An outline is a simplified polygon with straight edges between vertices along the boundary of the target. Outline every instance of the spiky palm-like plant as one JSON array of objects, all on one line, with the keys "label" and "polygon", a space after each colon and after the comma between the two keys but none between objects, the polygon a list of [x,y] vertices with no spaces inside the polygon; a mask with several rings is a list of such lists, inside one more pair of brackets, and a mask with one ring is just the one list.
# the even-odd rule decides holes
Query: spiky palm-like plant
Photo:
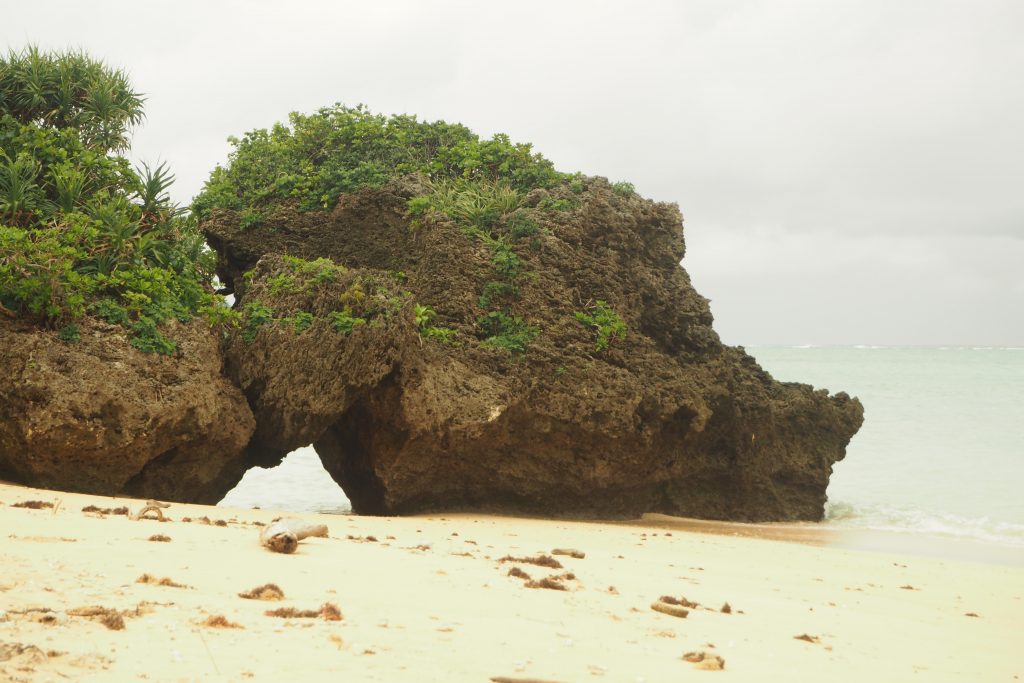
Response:
[{"label": "spiky palm-like plant", "polygon": [[0,219],[13,225],[28,225],[34,212],[41,208],[46,201],[42,190],[36,181],[40,171],[40,165],[34,159],[19,155],[13,159],[0,149]]},{"label": "spiky palm-like plant", "polygon": [[32,123],[57,128],[76,128],[87,145],[101,151],[119,151],[128,148],[130,129],[143,120],[142,95],[133,90],[125,71],[114,69],[78,50],[57,53],[40,51],[38,47],[32,46],[19,51],[10,50],[6,58],[0,58],[0,116],[9,115],[21,123]]}]

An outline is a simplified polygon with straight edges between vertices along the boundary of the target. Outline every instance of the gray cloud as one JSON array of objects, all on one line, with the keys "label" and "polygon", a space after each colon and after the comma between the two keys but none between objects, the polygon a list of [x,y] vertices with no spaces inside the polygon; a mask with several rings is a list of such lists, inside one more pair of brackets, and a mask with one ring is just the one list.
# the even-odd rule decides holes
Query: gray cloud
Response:
[{"label": "gray cloud", "polygon": [[514,139],[531,141],[561,168],[633,181],[644,195],[680,204],[686,216],[688,253],[684,264],[712,304],[722,336],[731,343],[1024,344],[1024,277],[1018,271],[1024,252],[1024,41],[1024,6],[1014,2],[709,2],[393,2],[363,3],[183,2],[168,6],[113,2],[12,4],[5,9],[0,37],[8,46],[81,47],[129,70],[138,87],[148,94],[146,124],[134,135],[134,156],[169,161],[178,175],[177,198],[186,203],[230,149],[224,138],[338,101],[462,122],[482,134],[507,131]]}]

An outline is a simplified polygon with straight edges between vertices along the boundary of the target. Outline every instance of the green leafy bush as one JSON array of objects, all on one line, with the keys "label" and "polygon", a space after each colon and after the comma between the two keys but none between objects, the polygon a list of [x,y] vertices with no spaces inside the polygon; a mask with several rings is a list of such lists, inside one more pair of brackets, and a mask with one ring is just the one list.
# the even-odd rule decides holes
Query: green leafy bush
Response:
[{"label": "green leafy bush", "polygon": [[[512,143],[506,134],[483,140],[463,126],[440,121],[428,123],[406,115],[387,116],[374,114],[362,106],[333,105],[311,114],[290,113],[287,124],[279,123],[268,129],[252,130],[241,137],[228,138],[234,148],[226,166],[217,167],[192,205],[202,219],[216,208],[236,209],[255,208],[287,198],[297,199],[304,210],[332,208],[341,194],[386,183],[390,178],[415,173],[434,180],[503,181],[518,191],[551,186],[562,178],[549,161],[534,153],[530,145]],[[411,211],[426,210],[426,205],[412,206]]]},{"label": "green leafy bush", "polygon": [[497,300],[515,298],[518,294],[518,288],[512,283],[501,281],[490,281],[485,284],[478,301],[480,308],[485,309],[490,309]]},{"label": "green leafy bush", "polygon": [[461,342],[457,331],[453,329],[444,327],[428,327],[423,330],[422,335],[426,339],[444,344],[450,346],[461,346]]},{"label": "green leafy bush", "polygon": [[431,322],[436,318],[436,311],[428,305],[415,304],[414,309],[414,319],[417,329],[422,330],[428,327]]},{"label": "green leafy bush", "polygon": [[319,285],[334,281],[341,275],[347,272],[347,268],[326,257],[321,257],[311,260],[293,256],[285,255],[283,259],[293,272],[306,282],[304,290],[308,290],[311,284]]},{"label": "green leafy bush", "polygon": [[584,325],[593,329],[596,334],[595,350],[600,351],[607,349],[612,340],[625,338],[627,331],[625,323],[603,300],[597,300],[592,314],[579,311],[575,312],[575,318]]},{"label": "green leafy bush", "polygon": [[90,313],[130,330],[133,346],[150,352],[173,353],[173,343],[155,330],[170,317],[183,321],[216,307],[218,300],[209,284],[216,264],[194,222],[172,203],[167,190],[175,179],[166,166],[132,168],[127,159],[116,153],[126,148],[131,128],[142,120],[141,97],[133,91],[124,74],[78,52],[45,53],[33,48],[0,56],[0,308],[53,328],[66,328]]},{"label": "green leafy bush", "polygon": [[283,293],[291,293],[297,291],[296,283],[294,275],[290,273],[280,273],[267,279],[267,283],[270,288],[272,294],[277,295]]},{"label": "green leafy bush", "polygon": [[540,200],[536,207],[540,210],[554,212],[565,212],[570,211],[578,206],[576,201],[566,198],[561,198],[549,195]]},{"label": "green leafy bush", "polygon": [[59,330],[58,335],[59,338],[64,341],[73,342],[80,340],[81,337],[79,328],[76,324],[72,323],[65,326]]},{"label": "green leafy bush", "polygon": [[285,319],[285,322],[291,325],[296,335],[301,334],[311,327],[316,317],[310,312],[299,310],[289,317]]},{"label": "green leafy bush", "polygon": [[427,305],[415,304],[414,309],[414,319],[418,332],[422,337],[445,344],[454,346],[459,344],[457,331],[449,328],[431,325],[437,316],[436,311],[431,307]]},{"label": "green leafy bush", "polygon": [[525,237],[531,237],[535,236],[541,232],[540,226],[530,215],[528,211],[520,209],[516,211],[507,219],[506,226],[509,232],[510,237],[514,239]]},{"label": "green leafy bush", "polygon": [[611,185],[613,192],[621,196],[630,196],[635,194],[635,186],[631,183],[622,181],[624,182],[616,182]]},{"label": "green leafy bush", "polygon": [[130,345],[142,351],[167,355],[173,355],[177,348],[173,341],[163,336],[157,328],[157,324],[155,320],[147,316],[143,316],[132,325],[133,336]]},{"label": "green leafy bush", "polygon": [[[523,352],[540,331],[492,306],[512,304],[530,273],[524,273],[525,239],[531,249],[540,249],[541,222],[549,219],[551,213],[569,211],[578,207],[587,185],[582,174],[561,174],[529,145],[513,143],[507,135],[498,134],[486,141],[459,124],[421,122],[411,116],[386,116],[374,114],[361,105],[353,108],[338,104],[310,114],[291,113],[287,122],[229,139],[234,148],[226,165],[216,168],[192,206],[201,221],[217,209],[241,210],[243,217],[263,213],[265,207],[283,201],[296,202],[303,211],[333,208],[341,194],[379,185],[403,176],[415,176],[424,193],[409,198],[406,208],[412,230],[442,219],[454,222],[468,238],[482,241],[490,250],[494,275],[484,286],[478,300],[485,313],[477,321],[484,344]],[[337,330],[349,333],[359,320],[380,324],[377,316],[387,317],[403,306],[401,300],[374,292],[366,283],[356,283],[340,297],[346,312],[335,312]],[[539,188],[553,191],[532,209],[523,206],[528,193]],[[433,328],[417,309],[417,329],[423,334]],[[632,190],[630,185],[619,184],[616,191]]]},{"label": "green leafy bush", "polygon": [[344,335],[350,334],[356,327],[367,324],[366,318],[353,316],[350,309],[346,308],[340,311],[333,311],[328,314],[328,318],[331,323],[334,330]]},{"label": "green leafy bush", "polygon": [[491,263],[496,272],[503,277],[509,282],[513,282],[519,277],[522,265],[521,259],[517,256],[512,247],[508,242],[502,239],[494,240],[488,239],[484,241],[492,251],[492,258]]},{"label": "green leafy bush", "polygon": [[250,343],[254,342],[261,326],[273,321],[274,313],[272,309],[259,302],[251,302],[244,305],[242,316],[242,337],[245,342]]},{"label": "green leafy bush", "polygon": [[516,353],[523,353],[527,350],[530,343],[536,339],[539,334],[539,329],[530,325],[522,319],[499,311],[491,311],[478,319],[478,324],[485,336],[481,345],[496,348],[500,348]]},{"label": "green leafy bush", "polygon": [[240,221],[239,226],[241,230],[247,230],[257,227],[262,224],[264,219],[263,214],[259,211],[248,207],[247,209],[243,210],[239,218]]},{"label": "green leafy bush", "polygon": [[112,299],[108,298],[104,298],[91,304],[90,309],[96,316],[110,323],[125,326],[130,325],[131,319],[127,309]]}]

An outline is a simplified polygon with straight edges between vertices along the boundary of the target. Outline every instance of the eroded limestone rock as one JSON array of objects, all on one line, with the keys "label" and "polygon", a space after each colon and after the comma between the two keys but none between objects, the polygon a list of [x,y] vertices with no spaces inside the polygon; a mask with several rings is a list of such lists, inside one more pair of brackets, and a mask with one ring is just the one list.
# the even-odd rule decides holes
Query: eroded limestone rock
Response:
[{"label": "eroded limestone rock", "polygon": [[168,500],[213,503],[237,483],[247,468],[242,455],[256,424],[242,393],[222,376],[218,335],[199,319],[173,330],[180,352],[176,358],[138,351],[129,345],[121,328],[92,320],[83,320],[80,342],[63,343],[54,332],[0,317],[0,477],[34,486],[109,495],[124,494]]},{"label": "eroded limestone rock", "polygon": [[[227,343],[227,372],[246,394],[258,422],[246,461],[270,466],[297,446],[313,443],[330,475],[341,484],[357,512],[382,514],[464,509],[620,518],[650,512],[736,520],[820,520],[831,469],[862,422],[864,410],[855,398],[774,380],[741,349],[720,344],[706,299],[695,292],[679,263],[685,251],[678,207],[615,193],[604,179],[589,179],[569,211],[542,211],[546,190],[532,191],[526,201],[542,230],[510,241],[522,266],[515,293],[484,306],[480,296],[496,278],[493,250],[439,215],[411,230],[405,210],[415,184],[399,183],[346,196],[332,212],[302,213],[280,206],[259,226],[241,230],[238,214],[218,212],[203,227],[221,256],[220,273],[246,304],[265,306],[275,318],[244,339],[241,329]],[[502,310],[538,328],[540,333],[523,355],[487,345],[478,318],[489,310]],[[627,336],[598,351],[593,330],[579,321],[574,313],[592,311],[597,300],[606,301],[627,325]],[[311,259],[326,256],[349,270],[310,285],[279,253]],[[437,310],[435,324],[452,331],[453,346],[428,337],[414,319],[417,304]],[[366,322],[340,334],[329,321],[346,308]],[[294,324],[300,312],[312,315],[312,323],[299,332]],[[357,290],[379,306],[371,312]]]}]

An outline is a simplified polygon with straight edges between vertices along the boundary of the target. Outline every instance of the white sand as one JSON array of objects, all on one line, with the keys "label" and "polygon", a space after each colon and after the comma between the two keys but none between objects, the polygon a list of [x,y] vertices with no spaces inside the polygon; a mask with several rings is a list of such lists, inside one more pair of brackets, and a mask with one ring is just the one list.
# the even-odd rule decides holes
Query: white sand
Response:
[{"label": "white sand", "polygon": [[[0,485],[0,681],[242,681],[488,681],[492,676],[524,680],[653,682],[686,680],[793,681],[1014,680],[1024,675],[1024,568],[926,559],[750,538],[713,535],[650,527],[461,515],[403,518],[300,515],[306,521],[328,524],[331,538],[303,540],[296,555],[277,555],[259,547],[257,521],[270,521],[276,513],[174,504],[166,512],[174,521],[165,523],[83,513],[83,505],[139,507],[139,502]],[[583,550],[586,559],[558,556],[564,570],[498,561],[502,556],[547,553],[558,546]],[[263,611],[281,606],[317,610],[325,601],[338,605],[344,620],[268,618]],[[563,582],[569,590],[530,589],[507,572],[515,565],[537,579],[569,571],[577,578]],[[96,619],[68,614],[86,605],[129,611],[123,630],[110,630]],[[656,612],[649,607],[664,594],[700,603],[684,620]],[[236,594],[268,582],[277,583],[287,596],[281,603],[244,600]],[[682,659],[683,653],[702,650],[725,658],[725,669],[710,672]],[[59,509],[16,509],[12,504],[27,500],[59,501]],[[143,573],[188,585],[184,589],[135,582]],[[244,628],[211,628],[202,622],[218,614]],[[230,521],[223,527],[180,520],[205,516]],[[147,541],[153,533],[171,536],[171,542]],[[732,614],[718,611],[728,601]]]}]

